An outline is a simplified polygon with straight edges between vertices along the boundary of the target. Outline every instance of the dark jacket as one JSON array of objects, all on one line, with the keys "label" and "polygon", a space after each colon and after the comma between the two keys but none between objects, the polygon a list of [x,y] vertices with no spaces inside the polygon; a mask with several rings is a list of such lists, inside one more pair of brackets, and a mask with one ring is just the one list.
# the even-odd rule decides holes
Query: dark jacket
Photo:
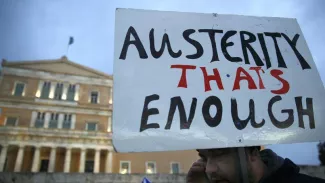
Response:
[{"label": "dark jacket", "polygon": [[273,151],[267,149],[265,153],[261,152],[261,155],[262,159],[266,165],[268,173],[266,175],[260,182],[261,183],[325,183],[325,180],[318,178],[299,173],[300,168],[296,165],[290,160],[288,159],[284,159],[276,155]]}]

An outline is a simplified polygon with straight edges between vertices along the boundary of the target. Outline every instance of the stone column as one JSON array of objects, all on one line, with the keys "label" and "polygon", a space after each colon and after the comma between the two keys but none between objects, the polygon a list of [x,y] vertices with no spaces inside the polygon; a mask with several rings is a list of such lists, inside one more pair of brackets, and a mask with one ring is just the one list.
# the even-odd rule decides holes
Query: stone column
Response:
[{"label": "stone column", "polygon": [[58,122],[58,128],[61,129],[62,129],[64,117],[64,114],[63,113],[59,113]]},{"label": "stone column", "polygon": [[108,173],[112,173],[112,151],[108,151],[107,153],[105,165],[105,172]]},{"label": "stone column", "polygon": [[71,149],[72,148],[68,147],[67,146],[65,155],[64,168],[64,173],[69,173],[70,171],[71,157]]},{"label": "stone column", "polygon": [[39,170],[40,153],[40,148],[41,147],[37,146],[35,148],[33,160],[32,169],[31,171],[34,172],[38,172]]},{"label": "stone column", "polygon": [[53,147],[51,148],[50,157],[48,171],[49,172],[53,172],[55,171],[56,157],[56,147]]},{"label": "stone column", "polygon": [[44,81],[39,81],[39,83],[37,91],[35,96],[39,98],[40,98],[43,86],[44,85]]},{"label": "stone column", "polygon": [[58,84],[55,82],[51,82],[50,90],[49,94],[49,98],[52,99],[54,98],[56,86]]},{"label": "stone column", "polygon": [[85,169],[85,163],[86,153],[86,149],[82,148],[84,149],[81,149],[80,153],[80,157],[79,170],[80,173],[84,173]]},{"label": "stone column", "polygon": [[74,100],[77,101],[79,100],[79,91],[80,85],[78,84],[76,84],[75,91]]},{"label": "stone column", "polygon": [[109,104],[112,104],[113,103],[112,98],[113,100],[113,90],[111,86],[109,89]]},{"label": "stone column", "polygon": [[111,124],[112,120],[112,116],[108,116],[108,121],[107,126],[108,124],[107,128],[107,132],[111,132],[111,126],[112,122]]},{"label": "stone column", "polygon": [[75,129],[76,118],[76,114],[72,114],[71,119],[71,129]]},{"label": "stone column", "polygon": [[50,119],[51,117],[51,113],[47,112],[46,113],[45,115],[44,128],[48,128],[49,126]]},{"label": "stone column", "polygon": [[2,148],[0,156],[0,172],[3,172],[5,167],[4,168],[7,156],[8,146],[9,145],[2,145]]},{"label": "stone column", "polygon": [[95,149],[95,154],[94,161],[95,159],[94,164],[94,173],[99,173],[100,167],[100,149]]},{"label": "stone column", "polygon": [[14,172],[20,172],[21,170],[22,165],[23,161],[24,153],[24,148],[26,147],[22,146],[19,146],[18,155],[17,153],[16,161],[14,169]]},{"label": "stone column", "polygon": [[35,124],[37,116],[37,112],[35,111],[33,111],[32,114],[30,123],[30,127],[35,127]]},{"label": "stone column", "polygon": [[69,84],[68,83],[64,83],[63,86],[62,96],[62,100],[67,100],[68,90]]}]

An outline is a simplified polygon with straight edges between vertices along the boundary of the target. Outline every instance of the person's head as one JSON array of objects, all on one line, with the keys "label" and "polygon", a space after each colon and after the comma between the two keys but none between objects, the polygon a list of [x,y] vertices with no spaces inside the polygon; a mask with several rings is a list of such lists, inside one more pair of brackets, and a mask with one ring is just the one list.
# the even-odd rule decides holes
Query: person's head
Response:
[{"label": "person's head", "polygon": [[[239,183],[241,180],[241,176],[239,168],[240,168],[239,160],[237,150],[239,148],[224,148],[220,149],[202,149],[196,150],[199,152],[199,156],[206,162],[206,173],[212,183],[218,182],[233,183]],[[246,147],[247,167],[248,172],[249,180],[252,183],[258,182],[263,176],[264,172],[264,164],[259,155],[259,147]]]}]

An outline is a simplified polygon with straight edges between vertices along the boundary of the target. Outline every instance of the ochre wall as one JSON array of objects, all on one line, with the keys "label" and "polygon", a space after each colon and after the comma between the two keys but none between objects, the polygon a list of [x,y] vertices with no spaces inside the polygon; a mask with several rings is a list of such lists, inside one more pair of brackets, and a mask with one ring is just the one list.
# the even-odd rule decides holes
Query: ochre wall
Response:
[{"label": "ochre wall", "polygon": [[29,127],[30,125],[30,123],[32,111],[27,109],[23,109],[7,108],[2,108],[2,112],[0,116],[0,125],[4,125],[5,119],[5,117],[18,117],[18,125],[16,126]]},{"label": "ochre wall", "polygon": [[8,147],[7,156],[7,163],[5,169],[5,171],[12,172],[14,171],[15,161],[16,163],[16,158],[18,150],[18,146],[10,146]]},{"label": "ochre wall", "polygon": [[65,149],[63,148],[57,148],[56,159],[55,172],[63,172],[64,168],[65,154]]},{"label": "ochre wall", "polygon": [[97,122],[98,126],[98,131],[105,132],[107,132],[108,117],[106,116],[95,115],[81,114],[76,114],[76,120],[75,129],[78,130],[85,130],[86,128],[86,123],[89,122]]},{"label": "ochre wall", "polygon": [[[110,92],[110,88],[106,86],[92,85],[90,85],[80,84],[79,102],[80,104],[84,104],[92,107],[101,106],[107,106],[109,103],[110,97],[109,99]],[[90,93],[93,91],[98,91],[99,93],[99,104],[93,104],[89,103],[89,99]]]},{"label": "ochre wall", "polygon": [[79,172],[79,168],[80,156],[80,150],[76,149],[73,149],[72,152],[71,157],[70,172],[73,173]]},{"label": "ochre wall", "polygon": [[199,158],[196,151],[192,150],[193,151],[182,151],[162,152],[158,152],[136,153],[114,153],[113,162],[113,173],[119,173],[120,160],[121,161],[131,161],[131,173],[144,173],[145,171],[145,165],[146,161],[152,161],[156,162],[157,170],[157,172],[162,173],[170,173],[170,163],[173,162],[179,162],[180,164],[180,169],[181,173],[186,173],[194,162]]},{"label": "ochre wall", "polygon": [[[6,108],[2,108],[2,112],[0,116],[0,125],[4,125],[5,119],[5,117],[18,117],[18,126],[25,127],[29,127],[32,113],[32,110],[24,109]],[[85,131],[86,127],[86,123],[89,122],[97,122],[98,124],[98,131],[105,132],[107,132],[107,125],[108,117],[106,116],[93,115],[83,114],[76,114],[76,119],[75,130]]]},{"label": "ochre wall", "polygon": [[[9,75],[5,75],[3,78],[2,82],[0,82],[0,86],[1,90],[0,91],[0,95],[5,96],[11,96],[15,85],[15,81],[16,83],[17,81],[25,83],[25,94],[24,98],[34,98],[38,87],[39,80],[34,78],[22,77]],[[20,97],[12,96],[18,98]]]},{"label": "ochre wall", "polygon": [[[119,173],[120,161],[131,161],[131,173],[145,173],[145,161],[155,161],[156,163],[158,173],[170,173],[170,162],[180,162],[180,171],[185,174],[194,161],[198,159],[197,152],[195,151],[175,151],[173,152],[136,153],[119,154],[121,153],[113,153],[113,168],[112,166],[113,173]],[[9,101],[18,102],[21,104],[26,104],[54,106],[56,107],[66,105],[64,104],[41,103],[35,102],[35,95],[38,88],[39,80],[33,78],[5,75],[0,85],[0,99],[4,101]],[[79,97],[78,106],[64,106],[76,109],[81,108],[102,111],[108,111],[110,98],[110,88],[106,86],[90,85],[80,84]],[[87,122],[98,122],[98,130],[102,132],[107,132],[107,127],[108,117],[106,116],[84,114],[76,113],[76,130],[85,130]],[[19,117],[18,126],[29,127],[32,111],[27,109],[18,109],[3,107],[0,116],[0,125],[3,125],[6,116],[15,116]],[[25,147],[22,170],[24,172],[30,172],[32,165],[34,152],[34,148],[30,147]],[[65,152],[65,148],[57,148],[55,171],[58,172],[63,172],[64,166]],[[18,150],[18,146],[10,146],[8,153],[8,160],[7,171],[13,171]],[[79,170],[80,149],[72,149],[70,172],[78,172]],[[25,96],[21,97],[11,96],[15,81],[20,81],[26,83]],[[91,91],[99,91],[100,103],[98,104],[89,104],[89,95]],[[100,162],[100,172],[105,172],[105,166],[107,151],[101,151]],[[41,147],[40,163],[42,159],[49,159],[50,151],[50,147]],[[94,159],[94,150],[87,150],[87,159]],[[52,112],[50,111],[41,111],[44,112]]]},{"label": "ochre wall", "polygon": [[22,170],[20,171],[25,172],[31,172],[32,165],[34,153],[34,148],[30,146],[27,146],[26,148],[25,146],[23,159]]}]

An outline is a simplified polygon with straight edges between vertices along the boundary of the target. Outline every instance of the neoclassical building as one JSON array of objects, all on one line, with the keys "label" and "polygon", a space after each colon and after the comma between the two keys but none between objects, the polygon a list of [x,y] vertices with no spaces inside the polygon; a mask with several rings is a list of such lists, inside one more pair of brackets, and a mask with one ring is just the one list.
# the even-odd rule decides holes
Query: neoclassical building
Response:
[{"label": "neoclassical building", "polygon": [[0,171],[15,172],[68,172],[143,173],[186,173],[190,166],[198,157],[195,151],[160,152],[150,153],[115,153],[111,142],[112,98],[113,77],[109,75],[70,61],[64,56],[58,59],[31,61],[9,61],[3,60],[0,78],[0,143],[1,147],[0,160]]}]

